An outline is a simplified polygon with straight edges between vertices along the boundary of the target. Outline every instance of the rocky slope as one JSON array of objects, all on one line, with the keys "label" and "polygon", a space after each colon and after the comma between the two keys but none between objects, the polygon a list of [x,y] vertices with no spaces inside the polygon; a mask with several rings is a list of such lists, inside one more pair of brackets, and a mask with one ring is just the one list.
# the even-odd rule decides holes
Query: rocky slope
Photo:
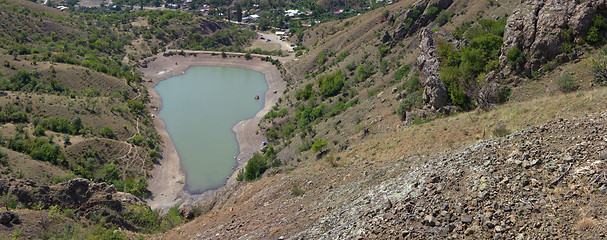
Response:
[{"label": "rocky slope", "polygon": [[[351,199],[335,204],[312,204],[310,211],[328,208],[336,209],[325,214],[311,227],[295,235],[291,239],[392,239],[405,238],[426,239],[434,237],[452,239],[466,238],[471,239],[565,239],[569,238],[590,239],[604,238],[607,184],[605,161],[607,157],[607,113],[599,116],[589,116],[571,120],[560,119],[516,133],[501,139],[480,142],[461,151],[430,159],[424,164],[410,171],[404,171],[395,177],[384,179]],[[325,199],[343,199],[348,189],[337,189],[326,193]],[[382,177],[387,172],[402,172],[398,164],[371,175]]]},{"label": "rocky slope", "polygon": [[[597,239],[604,238],[607,185],[606,165],[607,153],[607,114],[569,119],[559,119],[494,140],[480,142],[459,151],[445,153],[436,157],[415,156],[401,159],[394,164],[383,165],[379,162],[362,162],[361,166],[348,166],[356,171],[334,170],[316,174],[306,174],[309,180],[302,185],[306,192],[304,197],[288,197],[288,182],[296,182],[296,178],[283,175],[273,180],[286,184],[275,184],[272,190],[266,189],[260,184],[239,189],[226,195],[226,202],[197,221],[165,236],[171,238],[187,237],[195,227],[194,239],[460,239]],[[332,184],[324,186],[318,185],[327,177]]]}]

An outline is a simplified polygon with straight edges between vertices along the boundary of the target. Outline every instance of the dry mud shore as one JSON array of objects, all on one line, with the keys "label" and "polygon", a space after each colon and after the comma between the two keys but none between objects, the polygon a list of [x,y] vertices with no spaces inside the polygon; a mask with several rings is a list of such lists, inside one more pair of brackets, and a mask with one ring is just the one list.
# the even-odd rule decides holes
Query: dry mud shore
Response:
[{"label": "dry mud shore", "polygon": [[[254,57],[248,61],[240,54],[231,54],[226,57],[206,51],[186,51],[186,56],[180,55],[165,56],[161,53],[147,60],[147,67],[139,69],[144,73],[144,84],[148,89],[150,97],[150,107],[155,125],[163,140],[164,151],[162,157],[152,171],[152,177],[149,181],[150,198],[146,200],[153,209],[166,210],[176,204],[191,204],[205,199],[212,195],[214,189],[200,194],[193,195],[185,190],[186,176],[182,169],[178,153],[166,129],[164,121],[156,116],[162,105],[161,98],[153,88],[161,81],[179,75],[184,74],[186,70],[192,66],[223,66],[247,69],[257,71],[264,74],[269,87],[265,94],[264,108],[250,119],[241,121],[233,127],[239,147],[238,163],[236,169],[243,167],[253,154],[259,150],[265,138],[262,134],[258,134],[259,130],[258,124],[260,120],[277,102],[286,88],[286,83],[281,77],[280,73],[275,66],[268,62],[261,61],[259,57]],[[226,186],[236,183],[236,171],[227,179]]]}]

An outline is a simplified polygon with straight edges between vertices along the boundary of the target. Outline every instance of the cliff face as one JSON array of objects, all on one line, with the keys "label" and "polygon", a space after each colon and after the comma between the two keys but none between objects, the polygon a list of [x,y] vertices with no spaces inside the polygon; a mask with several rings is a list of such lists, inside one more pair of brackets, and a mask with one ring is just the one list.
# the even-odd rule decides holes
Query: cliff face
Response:
[{"label": "cliff face", "polygon": [[[605,12],[606,8],[606,1],[602,0],[597,1],[541,0],[534,1],[527,1],[519,6],[508,19],[503,40],[502,53],[500,59],[500,64],[509,74],[510,70],[517,72],[522,72],[529,74],[533,71],[537,71],[541,66],[549,61],[556,59],[561,62],[568,61],[570,58],[564,50],[564,44],[580,43],[585,37],[596,15]],[[528,58],[525,64],[521,66],[509,67],[507,55],[510,50],[516,47],[520,48]]]}]

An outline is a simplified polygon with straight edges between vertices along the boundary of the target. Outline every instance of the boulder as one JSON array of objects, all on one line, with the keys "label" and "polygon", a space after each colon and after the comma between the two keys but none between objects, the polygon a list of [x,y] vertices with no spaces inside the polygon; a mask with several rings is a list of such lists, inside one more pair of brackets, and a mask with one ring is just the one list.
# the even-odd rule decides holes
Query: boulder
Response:
[{"label": "boulder", "polygon": [[18,224],[20,224],[19,218],[17,214],[9,211],[3,211],[1,212],[0,213],[0,224],[4,224],[4,225],[13,223]]}]

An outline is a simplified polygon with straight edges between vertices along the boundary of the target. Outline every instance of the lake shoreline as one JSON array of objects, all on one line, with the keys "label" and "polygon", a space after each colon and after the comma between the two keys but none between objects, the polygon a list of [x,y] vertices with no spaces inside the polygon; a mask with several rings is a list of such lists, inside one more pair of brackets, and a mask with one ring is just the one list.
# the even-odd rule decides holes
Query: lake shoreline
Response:
[{"label": "lake shoreline", "polygon": [[269,62],[264,62],[257,56],[247,61],[240,53],[230,54],[226,57],[206,51],[185,51],[185,55],[164,56],[160,53],[146,60],[147,68],[139,67],[143,74],[144,85],[147,89],[150,96],[150,102],[148,106],[151,111],[154,123],[163,141],[163,153],[162,157],[151,172],[152,177],[149,181],[149,189],[152,196],[146,200],[152,209],[166,210],[176,204],[193,204],[209,198],[217,190],[211,190],[198,194],[193,194],[185,190],[186,182],[186,175],[182,168],[179,156],[163,120],[157,116],[162,104],[161,98],[154,88],[160,81],[179,75],[184,74],[186,70],[193,66],[218,66],[239,68],[261,72],[265,77],[268,87],[265,96],[264,108],[251,118],[239,122],[231,129],[235,132],[239,150],[235,170],[226,180],[225,187],[237,183],[236,178],[238,169],[242,168],[255,152],[261,148],[261,143],[266,140],[259,130],[258,124],[261,119],[278,101],[286,87],[286,82],[284,82],[277,68]]}]

